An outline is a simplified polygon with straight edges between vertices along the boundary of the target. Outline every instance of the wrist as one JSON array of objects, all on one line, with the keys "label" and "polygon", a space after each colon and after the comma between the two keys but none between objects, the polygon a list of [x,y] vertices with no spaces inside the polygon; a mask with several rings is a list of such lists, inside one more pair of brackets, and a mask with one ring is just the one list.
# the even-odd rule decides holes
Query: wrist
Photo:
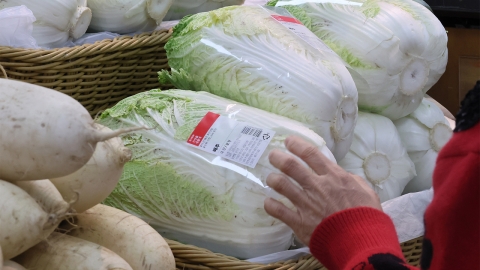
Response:
[{"label": "wrist", "polygon": [[309,246],[313,254],[329,269],[342,269],[349,260],[367,252],[377,250],[388,250],[388,252],[398,256],[403,256],[401,250],[393,223],[389,217],[380,210],[370,207],[357,207],[347,209],[336,213],[323,220],[317,227],[312,235]]}]

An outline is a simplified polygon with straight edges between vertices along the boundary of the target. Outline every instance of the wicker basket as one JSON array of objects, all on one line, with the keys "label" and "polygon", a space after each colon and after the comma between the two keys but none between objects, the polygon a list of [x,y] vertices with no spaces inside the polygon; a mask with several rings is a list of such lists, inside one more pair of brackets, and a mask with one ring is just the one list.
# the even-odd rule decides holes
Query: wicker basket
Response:
[{"label": "wicker basket", "polygon": [[144,91],[157,88],[168,88],[172,86],[161,86],[158,81],[157,71],[168,68],[166,53],[164,49],[164,45],[171,35],[171,31],[164,30],[132,36],[123,36],[110,40],[105,40],[90,44],[68,48],[64,48],[48,50],[39,50],[4,47],[0,46],[0,78],[6,77],[54,89],[69,95],[73,97],[86,107],[92,116],[131,95]]},{"label": "wicker basket", "polygon": [[[293,260],[265,265],[257,264],[244,261],[235,258],[212,252],[208,250],[190,245],[185,245],[168,239],[167,241],[174,254],[176,262],[176,266],[178,270],[327,270],[317,260],[310,255],[301,258],[297,260]],[[419,266],[423,236],[401,244],[402,250],[408,263],[415,266]]]}]

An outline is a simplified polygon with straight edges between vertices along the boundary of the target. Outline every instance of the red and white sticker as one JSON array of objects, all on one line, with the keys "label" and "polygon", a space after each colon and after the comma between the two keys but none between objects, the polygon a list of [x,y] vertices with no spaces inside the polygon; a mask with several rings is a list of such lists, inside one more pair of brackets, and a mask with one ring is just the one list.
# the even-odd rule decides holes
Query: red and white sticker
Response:
[{"label": "red and white sticker", "polygon": [[268,129],[254,126],[247,123],[237,121],[221,115],[210,112],[209,111],[199,123],[188,139],[186,143],[205,151],[222,157],[249,167],[254,168],[276,132]]},{"label": "red and white sticker", "polygon": [[290,30],[306,42],[311,46],[318,49],[322,51],[334,52],[324,43],[313,33],[297,19],[292,17],[279,15],[271,15],[271,17]]}]

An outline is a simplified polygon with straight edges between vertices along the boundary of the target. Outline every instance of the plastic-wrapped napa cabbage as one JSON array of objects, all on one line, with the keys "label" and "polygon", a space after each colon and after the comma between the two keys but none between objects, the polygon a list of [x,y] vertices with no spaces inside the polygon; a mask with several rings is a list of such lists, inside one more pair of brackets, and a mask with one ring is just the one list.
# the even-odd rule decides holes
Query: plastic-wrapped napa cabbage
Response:
[{"label": "plastic-wrapped napa cabbage", "polygon": [[[274,147],[285,150],[284,141],[288,135],[297,135],[314,144],[331,160],[335,160],[322,138],[298,122],[204,92],[177,90],[164,91],[152,90],[125,99],[103,113],[98,121],[111,128],[145,125],[151,129],[136,131],[122,137],[126,146],[132,150],[133,158],[126,165],[120,182],[105,203],[133,214],[145,220],[167,238],[207,248],[213,251],[241,258],[250,258],[289,249],[293,238],[292,231],[284,224],[268,215],[263,208],[264,199],[268,196],[278,198],[287,205],[292,205],[265,185],[267,174],[277,171],[268,161],[268,154]],[[246,157],[257,156],[258,163],[243,163],[229,154]],[[203,134],[201,144],[193,134]],[[226,156],[215,154],[225,150]]]}]

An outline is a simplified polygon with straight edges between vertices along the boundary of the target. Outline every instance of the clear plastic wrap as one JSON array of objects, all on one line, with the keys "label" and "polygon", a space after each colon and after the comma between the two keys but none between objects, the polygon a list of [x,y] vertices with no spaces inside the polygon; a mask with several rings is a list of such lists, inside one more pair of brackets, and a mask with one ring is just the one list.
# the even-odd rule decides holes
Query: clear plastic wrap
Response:
[{"label": "clear plastic wrap", "polygon": [[175,27],[173,36],[165,46],[171,70],[163,70],[160,74],[160,82],[165,83],[172,83],[176,88],[208,92],[302,122],[324,139],[337,160],[343,158],[348,151],[352,141],[353,131],[357,117],[357,102],[358,94],[352,78],[341,59],[311,32],[283,8],[252,6],[232,6],[205,13],[196,14],[184,19]]},{"label": "clear plastic wrap", "polygon": [[177,20],[181,19],[186,16],[202,12],[206,12],[220,8],[228,6],[236,5],[240,5],[244,4],[245,0],[175,0],[169,10],[166,16],[165,15],[165,20]]},{"label": "clear plastic wrap", "polygon": [[32,35],[33,23],[36,19],[30,9],[23,5],[13,7],[1,9],[0,12],[0,46],[6,46],[24,48],[30,49],[34,49],[38,48],[36,41]]},{"label": "clear plastic wrap", "polygon": [[[56,0],[42,1],[20,0],[10,0],[8,1],[0,1],[0,10],[6,8],[24,5],[30,9],[36,19],[33,25],[32,35],[39,47],[47,49],[62,47],[71,39],[79,38],[86,32],[92,16],[91,10],[84,6],[85,1],[69,0]],[[6,23],[11,26],[11,22]]]},{"label": "clear plastic wrap", "polygon": [[[268,215],[263,208],[264,199],[268,196],[276,198],[291,207],[291,203],[277,194],[266,185],[266,177],[272,172],[278,172],[268,161],[268,153],[275,148],[285,151],[284,140],[288,135],[297,135],[314,144],[328,159],[335,160],[322,138],[298,122],[206,93],[180,90],[150,91],[127,98],[103,114],[99,122],[113,129],[123,126],[144,125],[153,129],[137,131],[122,138],[126,146],[132,150],[133,159],[126,164],[121,180],[105,203],[139,216],[155,228],[165,237],[206,248],[213,251],[241,258],[250,258],[289,249],[293,241],[292,231],[283,223]],[[248,162],[248,157],[258,156],[258,162]],[[244,155],[245,159],[235,159],[234,155]]]},{"label": "clear plastic wrap", "polygon": [[288,10],[340,56],[349,70],[355,82],[359,94],[358,105],[360,110],[383,115],[394,121],[411,113],[419,106],[424,95],[439,79],[445,70],[448,58],[447,39],[446,31],[442,24],[428,8],[427,4],[421,0],[413,1],[391,0],[280,0],[268,2],[268,5],[280,6]]}]

